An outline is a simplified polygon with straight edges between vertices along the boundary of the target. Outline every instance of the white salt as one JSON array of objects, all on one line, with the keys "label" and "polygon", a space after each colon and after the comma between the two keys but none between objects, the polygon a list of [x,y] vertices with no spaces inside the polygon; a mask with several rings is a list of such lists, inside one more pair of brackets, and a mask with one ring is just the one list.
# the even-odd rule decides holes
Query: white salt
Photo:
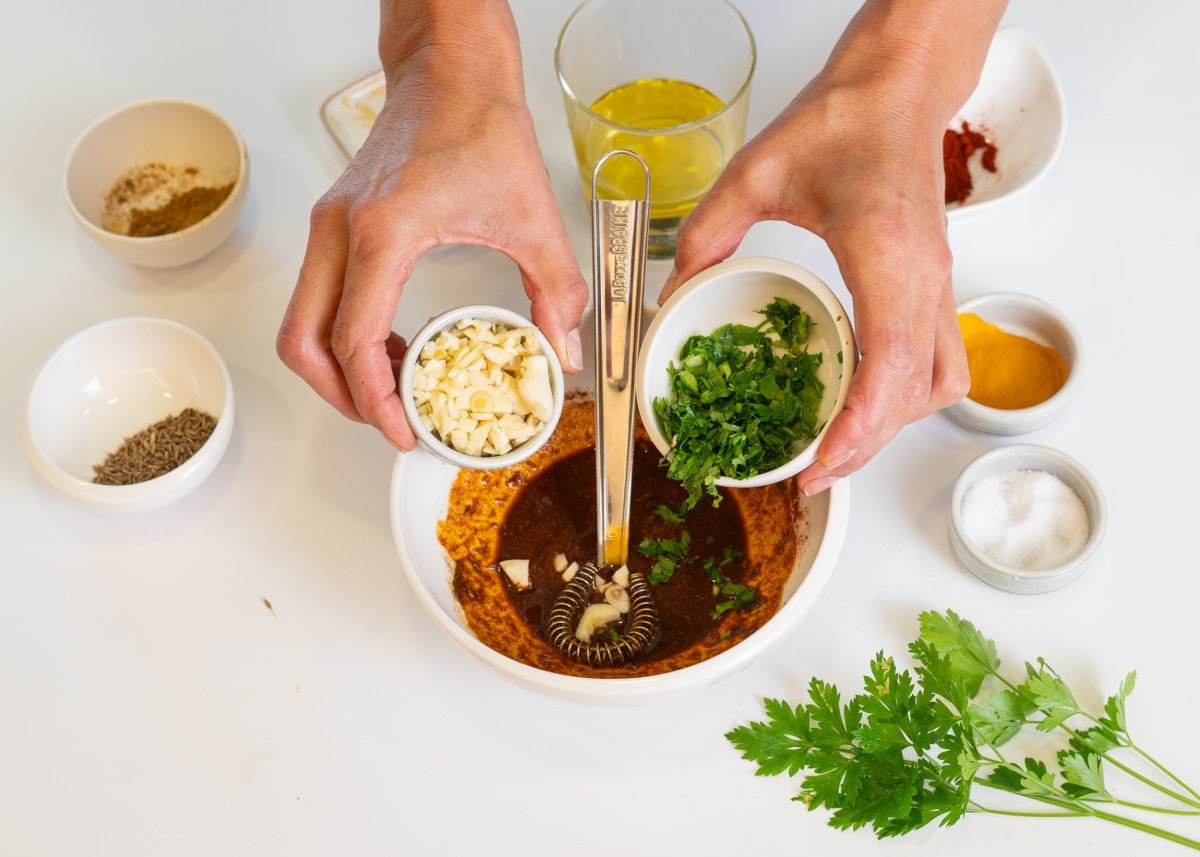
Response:
[{"label": "white salt", "polygon": [[1012,568],[1036,571],[1048,570],[1069,561],[1081,551],[1089,536],[1090,522],[1086,508],[1076,493],[1056,476],[1047,472],[1028,469],[983,478],[965,493],[961,510],[965,534],[975,547],[996,563]]}]

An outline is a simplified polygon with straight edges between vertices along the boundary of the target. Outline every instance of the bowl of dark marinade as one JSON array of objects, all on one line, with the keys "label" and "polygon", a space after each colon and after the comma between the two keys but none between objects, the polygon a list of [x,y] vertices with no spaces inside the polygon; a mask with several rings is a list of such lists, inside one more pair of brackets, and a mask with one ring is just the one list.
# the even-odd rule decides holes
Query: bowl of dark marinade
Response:
[{"label": "bowl of dark marinade", "polygon": [[598,562],[593,346],[584,319],[584,371],[566,377],[563,410],[552,435],[533,455],[503,469],[459,468],[422,448],[397,455],[390,489],[390,518],[401,565],[415,595],[436,626],[464,650],[522,687],[553,697],[592,705],[638,705],[696,692],[746,668],[800,623],[833,573],[849,517],[848,487],[840,482],[815,497],[805,497],[793,478],[751,488],[718,486],[690,502],[688,489],[668,476],[663,457],[639,419],[635,425],[627,555],[623,564]]}]

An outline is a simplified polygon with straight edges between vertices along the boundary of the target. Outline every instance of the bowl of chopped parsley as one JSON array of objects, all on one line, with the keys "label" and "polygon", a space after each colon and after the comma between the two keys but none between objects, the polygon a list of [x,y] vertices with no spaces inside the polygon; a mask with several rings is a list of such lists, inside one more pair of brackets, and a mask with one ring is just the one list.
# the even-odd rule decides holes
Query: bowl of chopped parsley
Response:
[{"label": "bowl of chopped parsley", "polygon": [[830,288],[812,272],[784,260],[755,257],[727,260],[695,276],[674,293],[654,317],[646,333],[638,361],[636,390],[639,413],[671,476],[687,487],[689,509],[706,494],[717,497],[716,487],[755,487],[788,479],[812,463],[827,426],[844,405],[857,357],[854,335],[844,307]]}]

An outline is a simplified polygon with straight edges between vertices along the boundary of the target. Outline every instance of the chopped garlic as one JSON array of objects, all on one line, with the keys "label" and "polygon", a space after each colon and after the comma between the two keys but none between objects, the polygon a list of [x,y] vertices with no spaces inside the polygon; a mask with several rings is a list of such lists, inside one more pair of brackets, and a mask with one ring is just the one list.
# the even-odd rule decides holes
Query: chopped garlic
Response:
[{"label": "chopped garlic", "polygon": [[473,456],[502,455],[538,434],[554,411],[548,358],[542,352],[532,327],[511,328],[503,323],[464,318],[449,330],[442,331],[422,347],[413,377],[413,399],[422,423],[452,448]]},{"label": "chopped garlic", "polygon": [[624,587],[610,583],[603,591],[606,603],[610,604],[616,608],[620,614],[624,614],[629,612],[631,605],[630,597],[628,592]]},{"label": "chopped garlic", "polygon": [[628,588],[630,580],[630,572],[627,566],[623,564],[612,574],[612,583],[623,588]]},{"label": "chopped garlic", "polygon": [[584,611],[575,631],[576,638],[585,643],[590,641],[595,631],[603,626],[619,620],[621,615],[617,608],[607,603],[590,604]]},{"label": "chopped garlic", "polygon": [[580,565],[576,562],[572,562],[562,571],[562,577],[565,582],[570,582],[574,577],[578,571]]},{"label": "chopped garlic", "polygon": [[541,354],[529,356],[524,362],[517,383],[520,395],[528,405],[534,416],[541,420],[549,419],[553,403],[549,377],[549,366],[547,358]]},{"label": "chopped garlic", "polygon": [[530,561],[526,559],[512,559],[500,561],[499,566],[517,588],[523,590],[531,589],[530,570]]},{"label": "chopped garlic", "polygon": [[553,564],[556,571],[560,572],[564,572],[570,563],[569,563],[568,559],[564,553],[557,553],[553,560]]}]

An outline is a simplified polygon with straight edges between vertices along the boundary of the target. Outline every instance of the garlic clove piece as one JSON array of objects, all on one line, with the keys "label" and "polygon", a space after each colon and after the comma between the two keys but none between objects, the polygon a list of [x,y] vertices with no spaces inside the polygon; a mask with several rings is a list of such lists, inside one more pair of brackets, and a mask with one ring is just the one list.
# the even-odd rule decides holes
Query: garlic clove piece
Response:
[{"label": "garlic clove piece", "polygon": [[584,611],[576,628],[575,634],[576,638],[583,642],[590,642],[596,630],[608,624],[618,621],[622,615],[613,605],[606,603],[590,604]]},{"label": "garlic clove piece", "polygon": [[553,402],[549,373],[549,365],[546,355],[536,354],[525,358],[522,365],[522,371],[517,383],[520,396],[529,407],[532,414],[540,420],[547,421],[552,416]]},{"label": "garlic clove piece", "polygon": [[616,608],[620,614],[625,614],[629,612],[631,604],[629,593],[624,587],[611,583],[603,589],[603,593],[606,602]]},{"label": "garlic clove piece", "polygon": [[512,559],[499,561],[499,567],[519,590],[529,590],[532,586],[530,575],[530,561],[526,559]]}]

